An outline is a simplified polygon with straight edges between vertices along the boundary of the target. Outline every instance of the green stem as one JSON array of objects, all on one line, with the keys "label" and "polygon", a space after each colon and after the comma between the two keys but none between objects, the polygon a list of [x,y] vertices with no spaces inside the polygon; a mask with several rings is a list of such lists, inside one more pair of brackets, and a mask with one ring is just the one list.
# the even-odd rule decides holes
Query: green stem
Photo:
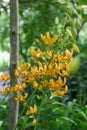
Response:
[{"label": "green stem", "polygon": [[38,114],[36,120],[37,122],[34,128],[34,130],[36,130],[37,129],[39,116],[41,111],[40,111],[43,105],[43,104],[45,97],[44,99],[44,94],[43,92],[41,104],[40,105]]},{"label": "green stem", "polygon": [[23,124],[23,125],[21,129],[22,130],[24,130],[24,128],[27,122],[25,121]]},{"label": "green stem", "polygon": [[[33,92],[27,101],[27,104],[28,108],[30,104],[32,100],[32,99],[34,96],[39,87],[38,85],[37,87]],[[26,108],[25,106],[20,115],[21,116],[23,114]]]},{"label": "green stem", "polygon": [[[34,96],[39,87],[38,85],[37,87],[33,92],[29,98],[27,102],[27,106],[28,108],[30,104],[32,100],[32,99]],[[18,120],[19,122],[21,118],[26,108],[25,106],[21,113],[19,119],[19,120]],[[16,130],[18,123],[17,121],[17,123],[14,129],[15,130]],[[23,126],[22,129],[24,126],[23,124]]]}]

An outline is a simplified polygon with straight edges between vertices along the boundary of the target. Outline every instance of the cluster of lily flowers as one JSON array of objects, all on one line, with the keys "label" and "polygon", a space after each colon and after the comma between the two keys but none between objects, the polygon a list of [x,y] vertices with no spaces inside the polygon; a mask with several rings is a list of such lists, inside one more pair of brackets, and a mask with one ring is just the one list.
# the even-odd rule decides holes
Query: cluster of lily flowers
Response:
[{"label": "cluster of lily flowers", "polygon": [[[57,35],[52,38],[51,39],[50,35],[48,31],[45,36],[41,34],[41,38],[44,43],[44,44],[49,48],[44,50],[44,46],[43,49],[40,49],[40,48],[36,50],[35,49],[31,49],[30,52],[32,59],[33,64],[31,63],[21,63],[19,67],[15,70],[15,75],[18,79],[22,81],[22,84],[16,84],[16,85],[12,87],[4,88],[0,93],[3,94],[8,94],[12,92],[17,93],[18,91],[18,96],[14,98],[17,101],[25,102],[28,97],[28,93],[26,91],[26,83],[27,83],[31,84],[34,89],[38,88],[38,91],[43,91],[48,89],[50,92],[52,96],[63,96],[67,94],[68,90],[67,81],[70,76],[70,66],[73,59],[73,51],[79,52],[79,49],[77,45],[75,44],[73,44],[73,50],[66,49],[62,52],[58,51],[59,52],[55,51],[55,44],[56,42],[59,38],[59,36]],[[26,112],[26,115],[37,113],[37,108],[35,104],[33,109],[33,107],[30,107],[29,111]],[[9,74],[5,74],[1,76],[0,75],[0,80],[6,80],[10,79],[10,78]],[[36,120],[33,120],[33,124],[35,124]]]}]

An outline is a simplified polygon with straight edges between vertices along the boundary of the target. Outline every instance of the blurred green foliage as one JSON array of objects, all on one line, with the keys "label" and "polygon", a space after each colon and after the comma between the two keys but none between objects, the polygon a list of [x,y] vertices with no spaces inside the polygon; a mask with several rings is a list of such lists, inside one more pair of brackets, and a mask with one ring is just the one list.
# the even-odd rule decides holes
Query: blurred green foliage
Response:
[{"label": "blurred green foliage", "polygon": [[9,44],[10,46],[9,42],[10,44],[9,39],[10,39],[9,34],[9,29],[10,31],[9,24],[9,16],[10,15],[6,14],[6,12],[4,12],[0,14],[0,51],[9,51]]},{"label": "blurred green foliage", "polygon": [[4,71],[9,69],[9,66],[7,61],[3,60],[1,61],[0,62],[0,71]]},{"label": "blurred green foliage", "polygon": [[79,102],[77,103],[86,104],[87,104],[87,97],[86,99],[87,95],[87,60],[83,61],[80,65],[80,68],[78,72],[69,80],[69,89],[70,87],[69,92],[68,94],[69,96],[67,100],[71,100],[75,99]]},{"label": "blurred green foliage", "polygon": [[[40,38],[40,33],[41,33],[45,34],[48,30],[52,35],[57,34],[61,35],[64,39],[63,44],[68,44],[67,46],[73,42],[77,42],[79,46],[81,53],[80,53],[82,61],[83,60],[87,58],[86,51],[87,40],[86,37],[87,24],[85,24],[87,20],[87,9],[86,5],[84,6],[87,2],[83,0],[73,0],[69,2],[68,0],[64,1],[66,0],[57,1],[59,0],[41,0],[43,1],[35,0],[30,0],[23,1],[25,0],[19,0],[19,25],[20,45],[20,57],[22,56],[25,61],[27,61],[29,56],[29,50],[31,46],[36,46],[41,43],[40,42],[39,40]],[[0,50],[3,51],[9,51],[10,41],[9,34],[10,36],[10,21],[9,6],[9,2],[2,2],[1,0],[0,5],[0,28],[1,26],[0,33]],[[67,29],[72,33],[73,37],[73,39],[70,38],[69,41],[67,40],[70,34],[69,33],[67,30]],[[83,35],[81,35],[81,32],[83,32]],[[66,30],[66,34],[65,36],[65,32]]]},{"label": "blurred green foliage", "polygon": [[[57,34],[64,39],[61,44],[62,47],[63,45],[63,50],[67,45],[67,48],[71,48],[73,43],[76,41],[80,49],[80,53],[81,61],[83,62],[87,60],[86,50],[87,42],[87,36],[86,38],[87,32],[87,23],[86,25],[87,17],[87,1],[85,0],[71,0],[73,1],[65,0],[41,0],[43,1],[35,0],[19,0],[19,22],[20,48],[20,57],[21,57],[26,61],[30,58],[29,51],[31,46],[35,47],[39,46],[40,43],[41,45],[40,37],[40,33],[45,34],[48,30],[51,34],[52,35]],[[9,2],[1,1],[0,4],[0,28],[0,51],[9,51],[10,39],[9,37],[10,33],[10,26]],[[86,68],[86,66],[84,63],[81,67]],[[75,76],[74,80],[77,79],[76,82],[78,82],[77,76],[76,78]],[[2,66],[3,65],[4,66],[3,61],[1,65]],[[84,76],[86,72],[84,69]],[[74,88],[72,87],[69,88],[71,88],[70,90]],[[78,87],[73,87],[75,88],[77,88]],[[73,83],[73,78],[72,81]]]},{"label": "blurred green foliage", "polygon": [[[41,45],[40,37],[40,33],[45,34],[48,30],[51,34],[52,35],[57,34],[64,39],[62,42],[63,45],[68,47],[70,48],[75,41],[78,45],[80,49],[81,66],[77,74],[76,74],[68,81],[69,89],[68,96],[63,98],[65,99],[60,101],[63,103],[57,102],[60,100],[58,99],[54,99],[53,98],[51,106],[49,102],[45,101],[39,117],[39,122],[41,122],[42,123],[38,126],[38,130],[59,130],[57,129],[66,130],[87,130],[87,104],[86,106],[87,101],[86,96],[87,98],[87,0],[35,0],[19,0],[19,30],[20,40],[19,38],[20,44],[20,57],[24,57],[23,58],[26,62],[30,58],[29,51],[31,46],[35,47],[39,46],[40,43]],[[9,22],[10,24],[9,7],[9,2],[4,2],[1,0],[0,3],[0,51],[9,51],[10,41],[9,34],[10,36],[10,27]],[[2,104],[1,106],[0,104],[0,126],[2,130],[3,130],[7,128],[7,119],[4,118],[4,120],[5,124],[4,124],[2,119],[3,119],[4,115],[7,115],[7,106],[3,108]],[[24,117],[21,124],[22,125],[24,120],[28,120]],[[25,130],[29,129],[27,125]],[[33,128],[31,125],[31,130],[33,130]],[[30,127],[30,124],[26,124],[29,125]],[[4,66],[4,64],[1,65]]]},{"label": "blurred green foliage", "polygon": [[[8,125],[8,105],[9,107],[8,102],[5,97],[2,97],[2,99],[0,95],[0,128],[2,130],[3,130],[7,129]],[[4,99],[5,99],[5,100],[4,101]]]},{"label": "blurred green foliage", "polygon": [[[83,0],[71,0],[73,1],[65,0],[41,0],[43,1],[35,0],[19,0],[19,26],[20,44],[20,56],[21,54],[25,61],[29,55],[29,50],[31,46],[36,46],[39,44],[39,40],[40,34],[41,33],[45,34],[48,30],[52,35],[55,34],[63,35],[64,39],[63,44],[67,43],[71,44],[71,42],[67,40],[69,36],[70,35],[68,31],[66,31],[67,29],[70,31],[73,36],[73,38],[72,42],[78,42],[78,43],[82,53],[83,52],[86,45],[84,42],[84,44],[81,48],[81,43],[79,39],[79,34],[87,20],[87,14],[86,7],[82,5],[85,4],[87,4],[87,2]],[[1,7],[0,12],[1,13],[0,17],[2,22],[0,22],[1,31],[0,32],[0,46],[2,50],[7,50],[9,51],[9,28],[9,2],[2,2],[0,3]],[[67,36],[68,37],[64,36],[65,30],[67,35]],[[86,56],[84,52],[84,58]]]},{"label": "blurred green foliage", "polygon": [[[80,49],[80,53],[81,61],[83,62],[87,60],[86,48],[87,44],[87,36],[86,38],[87,32],[87,22],[86,24],[87,18],[87,1],[85,0],[71,0],[73,1],[65,0],[41,0],[43,1],[35,0],[19,0],[19,22],[20,48],[20,57],[21,57],[26,61],[30,58],[29,51],[31,46],[35,47],[39,46],[40,43],[41,45],[40,37],[40,33],[45,34],[48,30],[51,34],[52,35],[57,34],[63,38],[64,39],[61,44],[62,47],[67,46],[67,48],[72,46],[71,45],[75,42],[77,42]],[[9,51],[9,47],[10,37],[9,39],[10,31],[10,26],[9,2],[1,1],[0,4],[0,29],[0,51]],[[84,63],[81,67],[86,68],[86,66]],[[84,75],[87,75],[84,73],[85,71],[86,72],[85,70],[83,71]],[[74,78],[77,79],[77,77]],[[75,81],[78,82],[78,81],[79,80]],[[71,89],[73,89],[72,86]]]},{"label": "blurred green foliage", "polygon": [[[27,60],[27,56],[29,55],[29,47],[33,45],[33,46],[37,46],[39,43],[39,42],[38,38],[40,37],[40,33],[44,34],[48,31],[52,34],[59,34],[60,37],[60,34],[63,38],[64,39],[63,44],[67,44],[68,43],[68,45],[72,43],[73,42],[75,42],[77,31],[78,30],[80,29],[82,22],[82,21],[80,22],[78,11],[75,8],[72,2],[64,1],[60,1],[60,2],[56,0],[54,1],[55,0],[49,1],[51,0],[37,1],[39,0],[32,2],[33,1],[27,2],[29,1],[24,2],[20,0],[19,5],[20,3],[20,22],[21,20],[20,27],[20,51],[25,60]],[[71,35],[73,35],[73,39],[72,40],[70,36],[69,42],[68,40],[68,37]],[[66,36],[65,34],[66,31]],[[24,49],[21,49],[22,48]]]},{"label": "blurred green foliage", "polygon": [[[84,105],[84,108],[83,105],[79,103],[75,100],[66,102],[65,103],[63,99],[66,97],[62,98],[56,97],[49,99],[45,97],[43,100],[42,107],[38,106],[39,111],[38,116],[37,118],[36,118],[38,122],[37,123],[36,129],[35,128],[29,121],[33,119],[33,115],[32,115],[29,117],[25,115],[22,116],[19,121],[17,125],[17,128],[22,129],[20,128],[24,128],[24,130],[30,130],[28,129],[34,130],[61,130],[59,129],[64,130],[86,130],[87,128],[87,105]],[[40,100],[39,98],[38,100]]]}]

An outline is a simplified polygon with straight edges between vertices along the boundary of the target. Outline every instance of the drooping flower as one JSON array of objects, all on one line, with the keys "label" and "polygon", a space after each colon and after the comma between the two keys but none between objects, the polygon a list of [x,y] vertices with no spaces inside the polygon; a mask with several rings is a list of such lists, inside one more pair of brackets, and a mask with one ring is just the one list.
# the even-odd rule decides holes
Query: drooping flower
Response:
[{"label": "drooping flower", "polygon": [[26,115],[34,114],[38,114],[37,113],[38,110],[36,105],[34,103],[34,107],[30,106],[28,112],[27,110]]},{"label": "drooping flower", "polygon": [[68,91],[68,87],[67,84],[63,90],[60,90],[56,91],[55,95],[58,96],[64,96]]},{"label": "drooping flower", "polygon": [[20,94],[16,97],[15,98],[16,101],[24,102],[28,96],[28,93],[24,93],[24,97],[22,94]]},{"label": "drooping flower", "polygon": [[65,59],[71,59],[72,58],[72,54],[74,53],[71,52],[67,49],[66,48],[65,55]]},{"label": "drooping flower", "polygon": [[6,81],[10,79],[10,75],[6,73],[4,75],[3,73],[0,77],[0,80],[2,80]]}]

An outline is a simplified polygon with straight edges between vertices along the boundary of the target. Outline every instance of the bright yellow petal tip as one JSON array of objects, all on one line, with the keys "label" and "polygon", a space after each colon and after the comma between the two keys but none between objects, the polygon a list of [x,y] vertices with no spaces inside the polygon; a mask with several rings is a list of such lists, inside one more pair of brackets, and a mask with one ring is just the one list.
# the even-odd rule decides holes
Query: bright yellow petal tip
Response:
[{"label": "bright yellow petal tip", "polygon": [[36,119],[33,119],[32,124],[33,125],[37,124],[36,123]]}]

